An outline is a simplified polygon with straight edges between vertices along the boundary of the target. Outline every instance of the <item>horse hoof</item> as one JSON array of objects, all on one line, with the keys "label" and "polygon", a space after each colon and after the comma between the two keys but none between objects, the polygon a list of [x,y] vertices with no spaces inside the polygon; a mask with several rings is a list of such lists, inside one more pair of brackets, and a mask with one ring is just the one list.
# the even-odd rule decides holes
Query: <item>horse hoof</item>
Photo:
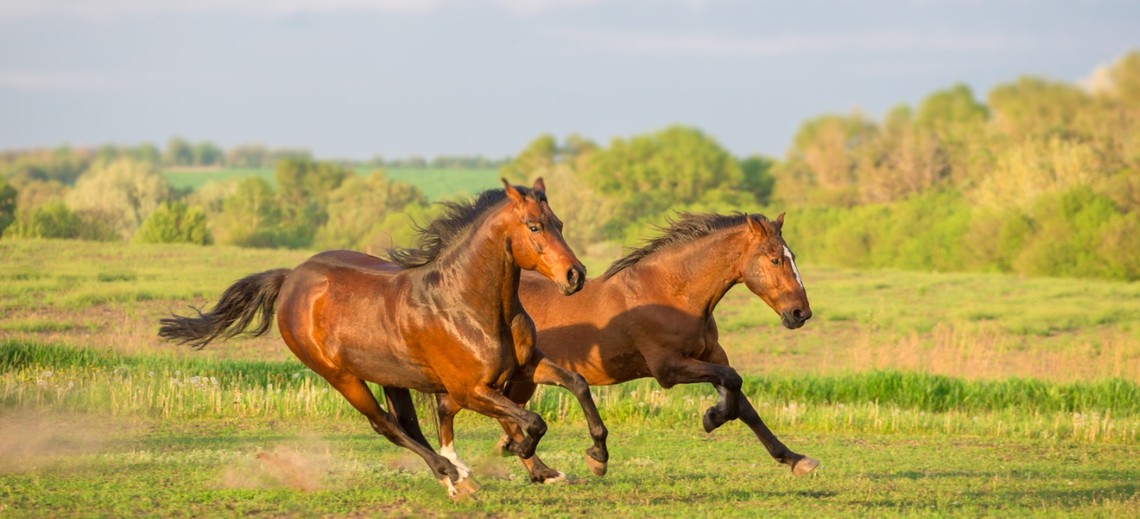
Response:
[{"label": "horse hoof", "polygon": [[599,461],[587,455],[586,461],[589,468],[596,476],[600,477],[604,476],[607,472],[608,466],[607,462]]},{"label": "horse hoof", "polygon": [[481,488],[472,478],[466,478],[449,487],[449,496],[452,501],[475,500],[476,498],[475,494]]},{"label": "horse hoof", "polygon": [[703,417],[702,424],[706,433],[710,433],[731,419],[718,414],[716,407],[709,407]]},{"label": "horse hoof", "polygon": [[506,436],[502,436],[496,445],[496,448],[499,452],[500,456],[505,457],[510,457],[516,455],[513,451],[513,443],[511,439]]},{"label": "horse hoof", "polygon": [[792,471],[795,476],[803,476],[811,472],[819,465],[819,461],[806,455],[792,466]]},{"label": "horse hoof", "polygon": [[555,484],[560,484],[567,483],[568,481],[567,477],[564,473],[558,472],[556,476],[544,479],[542,483],[546,485]]}]

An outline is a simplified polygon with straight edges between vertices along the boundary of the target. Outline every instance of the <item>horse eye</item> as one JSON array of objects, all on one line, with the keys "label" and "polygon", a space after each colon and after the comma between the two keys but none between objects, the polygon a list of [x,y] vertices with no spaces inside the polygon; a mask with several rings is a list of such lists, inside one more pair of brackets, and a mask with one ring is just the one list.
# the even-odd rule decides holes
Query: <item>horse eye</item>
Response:
[{"label": "horse eye", "polygon": [[773,258],[771,261],[773,265],[779,265],[780,261],[780,259],[778,258]]},{"label": "horse eye", "polygon": [[529,224],[529,229],[532,233],[536,233],[540,231],[540,227],[537,225],[531,224],[530,226]]}]

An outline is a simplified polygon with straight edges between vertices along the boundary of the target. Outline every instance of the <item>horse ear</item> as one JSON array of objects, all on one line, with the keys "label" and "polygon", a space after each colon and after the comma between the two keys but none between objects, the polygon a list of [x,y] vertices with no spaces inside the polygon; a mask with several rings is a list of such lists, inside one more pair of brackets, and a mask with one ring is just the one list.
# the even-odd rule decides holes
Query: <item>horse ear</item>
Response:
[{"label": "horse ear", "polygon": [[533,186],[534,191],[540,191],[544,193],[546,192],[546,187],[544,181],[542,177],[538,177]]},{"label": "horse ear", "polygon": [[524,203],[524,196],[511,184],[505,178],[501,178],[505,191],[507,195],[516,205],[520,205]]},{"label": "horse ear", "polygon": [[751,216],[751,214],[745,213],[746,221],[748,225],[750,230],[754,235],[758,237],[763,238],[767,237],[768,232],[758,221]]},{"label": "horse ear", "polygon": [[778,215],[778,216],[775,221],[776,226],[777,230],[782,230],[782,225],[783,227],[785,213],[783,212]]}]

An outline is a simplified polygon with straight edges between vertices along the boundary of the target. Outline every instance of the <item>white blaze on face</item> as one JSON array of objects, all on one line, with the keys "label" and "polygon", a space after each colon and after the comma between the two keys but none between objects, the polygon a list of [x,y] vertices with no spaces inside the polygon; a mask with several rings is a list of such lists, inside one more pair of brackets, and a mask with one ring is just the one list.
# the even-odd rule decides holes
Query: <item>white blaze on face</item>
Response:
[{"label": "white blaze on face", "polygon": [[789,248],[785,244],[784,249],[784,254],[792,268],[795,275],[797,281],[803,290],[804,286],[800,274],[796,265],[792,254]]}]

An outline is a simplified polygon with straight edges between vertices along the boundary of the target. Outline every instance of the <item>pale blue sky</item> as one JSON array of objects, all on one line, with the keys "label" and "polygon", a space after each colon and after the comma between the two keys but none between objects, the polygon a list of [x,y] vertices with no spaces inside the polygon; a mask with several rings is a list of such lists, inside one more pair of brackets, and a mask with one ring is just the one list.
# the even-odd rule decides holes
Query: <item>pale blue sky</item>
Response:
[{"label": "pale blue sky", "polygon": [[1075,83],[1140,44],[1140,1],[931,0],[796,2],[709,0],[328,0],[323,2],[296,0],[0,0],[0,149],[153,141],[161,146],[173,135],[230,146],[245,142],[307,147],[323,158],[452,154],[511,155],[543,131],[562,137],[575,132],[606,144],[611,138],[649,132],[674,123],[698,126],[739,156],[758,152],[782,157],[797,127],[810,116],[859,109],[877,118],[895,104],[917,102],[932,91],[962,81],[982,99],[992,86],[1028,73]]}]

